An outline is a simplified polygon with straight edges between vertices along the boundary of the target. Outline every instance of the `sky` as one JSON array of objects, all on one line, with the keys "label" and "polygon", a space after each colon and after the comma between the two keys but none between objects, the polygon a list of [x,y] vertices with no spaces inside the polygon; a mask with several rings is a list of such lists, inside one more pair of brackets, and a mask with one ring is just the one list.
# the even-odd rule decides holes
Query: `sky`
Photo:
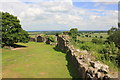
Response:
[{"label": "sky", "polygon": [[1,0],[0,2],[1,6],[0,7],[0,11],[7,12],[18,17],[18,18],[21,22],[19,23],[21,24],[23,29],[29,31],[38,31],[57,30],[68,30],[72,28],[77,28],[80,30],[107,30],[111,28],[113,25],[113,27],[117,27],[118,19],[118,4],[117,0],[109,0],[109,2],[106,0],[85,0],[87,1],[81,0],[10,0],[12,1],[6,0]]}]

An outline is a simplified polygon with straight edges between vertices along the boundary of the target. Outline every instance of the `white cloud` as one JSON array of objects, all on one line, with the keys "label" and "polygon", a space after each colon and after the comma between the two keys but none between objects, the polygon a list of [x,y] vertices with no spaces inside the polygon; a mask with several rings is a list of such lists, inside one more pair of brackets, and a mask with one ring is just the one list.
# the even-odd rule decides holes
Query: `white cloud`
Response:
[{"label": "white cloud", "polygon": [[119,2],[119,0],[72,0],[75,2]]},{"label": "white cloud", "polygon": [[[57,30],[62,29],[60,30],[69,29],[73,27],[76,27],[81,30],[95,30],[95,29],[97,30],[102,29],[100,30],[108,29],[112,26],[116,26],[117,21],[117,17],[118,11],[108,10],[103,10],[91,9],[91,10],[74,7],[72,3],[72,0],[69,0],[64,2],[59,0],[59,1],[52,0],[54,1],[49,0],[44,2],[42,1],[38,3],[32,4],[27,4],[16,0],[16,2],[7,3],[3,3],[3,8],[1,9],[0,10],[9,12],[19,17],[21,21],[22,27],[26,30]],[[101,11],[104,13],[98,13],[95,11]]]}]

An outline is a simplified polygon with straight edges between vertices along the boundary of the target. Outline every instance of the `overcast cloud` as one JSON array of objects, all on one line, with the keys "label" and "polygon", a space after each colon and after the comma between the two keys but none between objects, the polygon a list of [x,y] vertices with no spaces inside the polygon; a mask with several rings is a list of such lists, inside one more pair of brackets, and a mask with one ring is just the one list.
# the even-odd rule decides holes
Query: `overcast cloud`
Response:
[{"label": "overcast cloud", "polygon": [[[84,2],[84,6],[81,7],[80,3],[77,3],[77,5],[73,4],[73,1],[71,0],[66,1],[66,0],[63,1],[59,0],[45,0],[43,1],[41,0],[38,2],[31,0],[27,1],[19,0],[15,0],[12,2],[8,2],[7,0],[2,2],[1,1],[2,7],[0,7],[0,11],[8,12],[16,16],[20,19],[23,29],[31,31],[32,30],[68,30],[75,27],[79,29],[80,30],[107,30],[111,28],[113,26],[117,27],[118,17],[118,10],[112,7],[115,7],[111,5],[113,5],[117,6],[117,2],[103,2],[105,3],[98,2],[91,6],[94,8],[88,8],[86,7],[91,7],[88,2],[86,5]],[[90,1],[94,1],[96,0],[92,0]],[[116,1],[118,0],[114,0]],[[100,8],[97,8],[98,7]]]}]

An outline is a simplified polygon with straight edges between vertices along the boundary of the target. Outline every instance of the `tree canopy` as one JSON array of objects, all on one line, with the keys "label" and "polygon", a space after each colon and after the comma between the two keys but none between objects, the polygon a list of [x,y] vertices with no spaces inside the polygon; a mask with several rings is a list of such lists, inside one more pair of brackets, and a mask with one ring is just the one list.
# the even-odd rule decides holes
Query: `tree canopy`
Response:
[{"label": "tree canopy", "polygon": [[118,30],[119,31],[114,31],[108,38],[108,40],[114,42],[119,48],[120,46],[120,31]]},{"label": "tree canopy", "polygon": [[118,31],[118,28],[114,27],[112,27],[109,31],[108,29],[108,33],[110,36],[113,32]]},{"label": "tree canopy", "polygon": [[77,38],[78,33],[78,29],[77,28],[73,28],[71,29],[70,29],[69,33],[70,35],[73,39],[74,40],[78,39]]},{"label": "tree canopy", "polygon": [[17,17],[6,12],[0,12],[0,16],[1,14],[2,16],[0,19],[1,24],[0,27],[2,27],[2,46],[6,45],[10,45],[8,46],[15,44],[13,43],[21,42],[25,43],[29,41],[29,37],[27,36],[29,36],[27,32],[24,30],[22,28],[20,24],[20,21]]}]

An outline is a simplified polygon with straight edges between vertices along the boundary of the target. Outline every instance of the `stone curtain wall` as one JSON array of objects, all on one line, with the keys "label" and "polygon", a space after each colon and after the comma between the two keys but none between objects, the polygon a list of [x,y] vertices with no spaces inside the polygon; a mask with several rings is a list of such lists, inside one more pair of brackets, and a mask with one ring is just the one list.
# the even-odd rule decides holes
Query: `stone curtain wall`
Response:
[{"label": "stone curtain wall", "polygon": [[80,77],[81,78],[83,78],[85,80],[109,80],[113,78],[108,74],[109,72],[109,67],[106,65],[98,61],[95,61],[94,57],[89,54],[86,50],[82,51],[78,50],[80,49],[75,49],[72,45],[68,44],[70,43],[69,40],[69,36],[67,35],[61,35],[57,36],[57,42],[58,40],[57,47],[64,52],[66,52],[68,55],[69,53],[73,63],[70,64],[74,64],[77,70]]}]

